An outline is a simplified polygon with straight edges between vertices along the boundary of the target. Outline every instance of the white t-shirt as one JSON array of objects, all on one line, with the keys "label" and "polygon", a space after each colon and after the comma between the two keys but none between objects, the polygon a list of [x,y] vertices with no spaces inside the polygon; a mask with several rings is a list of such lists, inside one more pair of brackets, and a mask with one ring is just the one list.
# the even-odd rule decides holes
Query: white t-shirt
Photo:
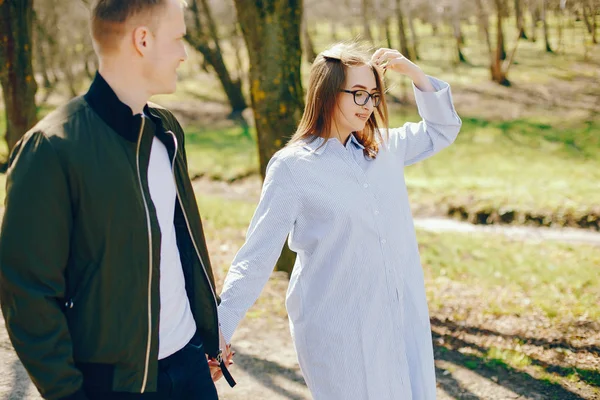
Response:
[{"label": "white t-shirt", "polygon": [[196,332],[196,325],[191,310],[185,287],[185,281],[179,251],[177,244],[174,223],[174,216],[177,193],[167,150],[164,144],[155,137],[152,146],[148,171],[148,179],[150,194],[155,207],[162,236],[161,249],[160,276],[160,301],[159,350],[158,359],[162,359],[176,352],[185,346]]}]

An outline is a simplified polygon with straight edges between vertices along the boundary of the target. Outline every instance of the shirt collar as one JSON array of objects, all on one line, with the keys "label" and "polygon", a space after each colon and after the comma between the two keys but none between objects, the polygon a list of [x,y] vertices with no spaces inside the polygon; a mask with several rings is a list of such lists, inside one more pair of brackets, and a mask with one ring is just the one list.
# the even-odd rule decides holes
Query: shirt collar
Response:
[{"label": "shirt collar", "polygon": [[366,148],[359,142],[354,133],[351,133],[350,135],[349,142],[353,144],[354,146],[363,150]]},{"label": "shirt collar", "polygon": [[[110,127],[121,136],[128,140],[133,142],[137,141],[142,115],[140,114],[134,115],[130,107],[121,101],[105,79],[104,79],[98,71],[88,91],[83,97],[90,106],[105,122]],[[159,116],[154,113],[146,104],[143,109],[143,113],[146,118],[162,129],[162,122]]]},{"label": "shirt collar", "polygon": [[[313,136],[313,138],[307,139],[303,147],[317,155],[321,155],[327,147],[330,141],[338,139],[331,138],[326,140],[322,137],[318,136]],[[354,147],[359,148],[364,150],[365,147],[360,143],[353,133],[351,133],[349,139],[348,145],[352,144]]]},{"label": "shirt collar", "polygon": [[311,138],[309,138],[305,139],[305,143],[303,147],[317,155],[318,155],[322,154],[326,147],[327,147],[328,143],[323,137],[317,136],[316,135]]}]

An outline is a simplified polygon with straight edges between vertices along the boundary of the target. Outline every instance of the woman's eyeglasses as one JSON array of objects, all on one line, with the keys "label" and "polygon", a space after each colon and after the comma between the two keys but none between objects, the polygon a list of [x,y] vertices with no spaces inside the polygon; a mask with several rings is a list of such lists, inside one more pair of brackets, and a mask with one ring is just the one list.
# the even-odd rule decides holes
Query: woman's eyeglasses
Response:
[{"label": "woman's eyeglasses", "polygon": [[366,105],[370,98],[371,99],[374,107],[378,107],[381,101],[381,94],[377,92],[372,94],[364,90],[356,90],[352,91],[343,89],[340,89],[340,91],[347,93],[353,94],[355,104],[361,106]]}]

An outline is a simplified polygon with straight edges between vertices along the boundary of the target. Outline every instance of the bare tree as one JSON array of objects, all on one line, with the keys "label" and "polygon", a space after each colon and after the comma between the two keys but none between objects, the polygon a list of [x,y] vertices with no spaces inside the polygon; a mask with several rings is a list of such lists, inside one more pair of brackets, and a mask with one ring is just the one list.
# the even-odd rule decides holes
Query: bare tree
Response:
[{"label": "bare tree", "polygon": [[487,13],[481,0],[475,0],[479,29],[484,36],[485,41],[488,49],[489,54],[493,54],[489,30],[489,17]]},{"label": "bare tree", "polygon": [[544,39],[546,52],[548,52],[552,53],[553,51],[550,45],[548,31],[548,25],[546,16],[547,6],[547,0],[541,0],[541,14],[540,16],[542,21],[543,27]]},{"label": "bare tree", "polygon": [[311,36],[308,28],[308,24],[305,11],[303,14],[301,26],[302,40],[303,51],[305,58],[308,63],[312,63],[316,56],[316,52],[315,52]]},{"label": "bare tree", "polygon": [[361,12],[363,27],[363,31],[364,39],[373,42],[373,36],[371,32],[370,26],[371,18],[371,9],[372,9],[370,0],[361,0],[361,6],[362,14]]},{"label": "bare tree", "polygon": [[[65,89],[67,95],[73,97],[79,95],[87,82],[91,79],[96,68],[96,59],[88,29],[90,5],[82,0],[46,0],[35,2],[35,28],[36,50],[35,55],[37,71],[41,74],[44,80],[44,103],[55,90],[60,92]],[[70,29],[63,29],[67,24]]]},{"label": "bare tree", "polygon": [[400,51],[406,58],[413,59],[412,53],[409,48],[404,22],[404,18],[405,20],[403,9],[403,5],[401,0],[396,0],[396,14],[398,25],[398,34],[400,45]]},{"label": "bare tree", "polygon": [[582,5],[583,11],[583,19],[586,25],[589,34],[590,34],[593,44],[599,44],[596,36],[597,26],[597,18],[596,16],[599,12],[600,8],[600,4],[594,4],[599,2],[592,0],[584,0]]},{"label": "bare tree", "polygon": [[461,2],[455,0],[452,4],[453,6],[452,13],[452,19],[453,33],[456,45],[457,56],[458,62],[463,63],[468,63],[462,51],[462,47],[464,43],[464,39],[461,28]]},{"label": "bare tree", "polygon": [[247,106],[242,90],[241,78],[232,79],[224,60],[219,38],[212,12],[206,0],[192,0],[190,4],[189,11],[191,13],[192,25],[185,37],[187,41],[191,46],[202,54],[206,63],[212,67],[216,74],[227,97],[232,109],[232,115],[238,117]]},{"label": "bare tree", "polygon": [[33,9],[33,0],[23,0],[21,1],[0,1],[0,59],[0,83],[2,87],[7,125],[5,140],[10,151],[25,132],[33,126],[37,121],[35,97],[37,86],[34,76],[32,63]]},{"label": "bare tree", "polygon": [[52,53],[48,51],[46,43],[51,40],[48,35],[43,26],[38,19],[37,15],[34,11],[34,24],[36,28],[34,32],[35,54],[34,58],[36,62],[35,70],[39,71],[43,80],[43,86],[46,98],[41,102],[44,103],[47,99],[47,98],[54,88],[56,83],[56,78],[52,72],[52,66],[50,62],[50,58]]},{"label": "bare tree", "polygon": [[389,14],[383,18],[383,23],[385,27],[385,38],[387,45],[388,48],[393,48],[392,40],[391,27],[392,20]]},{"label": "bare tree", "polygon": [[517,28],[519,32],[519,38],[527,40],[527,36],[525,32],[525,28],[523,12],[522,7],[522,0],[514,0],[514,4],[516,20]]},{"label": "bare tree", "polygon": [[420,60],[419,51],[419,41],[417,33],[414,24],[413,11],[413,7],[412,2],[406,8],[406,15],[409,25],[409,29],[411,33],[411,37],[413,56],[415,60]]},{"label": "bare tree", "polygon": [[529,8],[531,19],[531,27],[529,39],[533,42],[536,42],[537,38],[537,22],[539,21],[540,17],[539,7],[538,0],[529,0]]},{"label": "bare tree", "polygon": [[491,74],[492,80],[502,85],[508,86],[510,84],[502,67],[502,55],[504,52],[503,16],[505,7],[504,0],[494,0],[496,8],[496,27],[497,33],[496,48],[491,65]]}]

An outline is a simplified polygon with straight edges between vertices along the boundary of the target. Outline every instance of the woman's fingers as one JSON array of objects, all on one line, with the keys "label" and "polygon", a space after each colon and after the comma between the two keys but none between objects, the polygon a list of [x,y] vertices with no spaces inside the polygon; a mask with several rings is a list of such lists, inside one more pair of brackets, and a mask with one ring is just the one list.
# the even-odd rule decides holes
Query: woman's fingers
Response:
[{"label": "woman's fingers", "polygon": [[372,56],[371,60],[375,62],[377,60],[378,60],[381,55],[386,51],[390,50],[391,49],[383,48],[379,48],[381,49],[376,50]]},{"label": "woman's fingers", "polygon": [[390,67],[404,63],[408,61],[401,53],[396,50],[390,49],[379,49],[384,51],[378,53],[376,58],[375,56],[371,59],[374,65],[380,68],[386,69]]}]

